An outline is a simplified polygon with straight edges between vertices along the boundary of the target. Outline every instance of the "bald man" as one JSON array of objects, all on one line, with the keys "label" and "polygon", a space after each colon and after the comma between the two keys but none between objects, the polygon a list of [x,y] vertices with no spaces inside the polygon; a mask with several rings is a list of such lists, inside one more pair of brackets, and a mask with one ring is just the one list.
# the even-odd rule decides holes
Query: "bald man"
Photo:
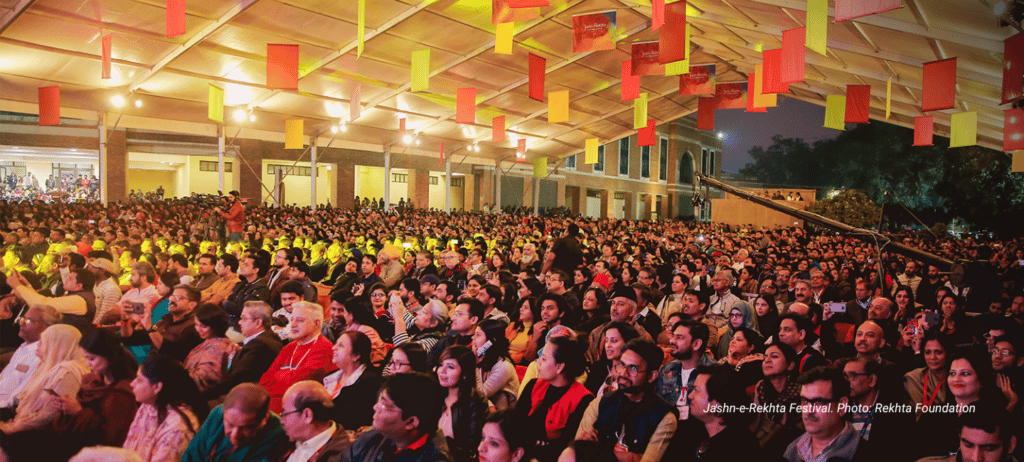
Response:
[{"label": "bald man", "polygon": [[261,386],[250,383],[243,383],[232,389],[228,394],[223,404],[213,409],[205,422],[190,443],[182,458],[182,462],[206,462],[210,461],[237,462],[256,460],[279,460],[286,443],[286,436],[278,416],[269,411],[270,396]]},{"label": "bald man", "polygon": [[[891,396],[898,393],[898,389],[902,386],[902,371],[900,367],[882,357],[882,353],[887,345],[883,328],[873,320],[867,320],[860,324],[856,331],[854,345],[857,352],[855,358],[859,358],[876,363],[880,366],[878,373],[878,388],[881,393]],[[851,358],[845,358],[836,362],[835,366],[842,369]]]},{"label": "bald man", "polygon": [[343,427],[333,422],[330,418],[333,401],[323,384],[308,379],[296,383],[289,387],[283,398],[283,411],[281,415],[281,423],[290,442],[285,444],[285,462],[304,462],[308,461],[325,462],[344,452],[351,444],[350,436]]}]

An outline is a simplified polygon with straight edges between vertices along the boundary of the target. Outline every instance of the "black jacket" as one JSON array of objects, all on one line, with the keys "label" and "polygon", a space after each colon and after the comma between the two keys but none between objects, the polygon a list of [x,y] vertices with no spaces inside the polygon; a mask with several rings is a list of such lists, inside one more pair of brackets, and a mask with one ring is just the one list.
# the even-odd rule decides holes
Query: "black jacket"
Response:
[{"label": "black jacket", "polygon": [[231,295],[224,302],[224,308],[231,318],[233,324],[237,323],[237,319],[241,314],[243,308],[246,301],[260,300],[266,302],[270,300],[270,290],[267,284],[267,280],[264,276],[251,283],[243,281],[239,281],[234,288]]},{"label": "black jacket", "polygon": [[266,330],[240,348],[232,358],[228,372],[221,382],[204,393],[204,398],[211,400],[226,394],[236,385],[247,382],[258,383],[261,377],[271,365],[280,352],[283,346],[281,340],[272,331]]},{"label": "black jacket", "polygon": [[352,385],[342,388],[337,396],[333,400],[334,406],[331,418],[346,429],[355,431],[364,426],[371,426],[374,412],[372,407],[376,401],[381,382],[379,373],[371,367],[367,367],[359,378]]},{"label": "black jacket", "polygon": [[448,438],[447,441],[452,458],[456,462],[478,461],[477,444],[482,438],[482,430],[489,411],[487,400],[474,388],[471,397],[461,400],[453,405],[451,411],[452,417],[452,431],[455,438]]}]

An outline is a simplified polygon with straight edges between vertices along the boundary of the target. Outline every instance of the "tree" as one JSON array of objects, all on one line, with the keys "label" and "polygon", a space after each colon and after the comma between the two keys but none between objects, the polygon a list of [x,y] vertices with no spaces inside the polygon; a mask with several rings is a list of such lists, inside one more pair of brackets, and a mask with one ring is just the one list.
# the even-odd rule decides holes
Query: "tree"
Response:
[{"label": "tree", "polygon": [[[921,147],[912,145],[913,130],[875,121],[869,124],[861,124],[840,134],[834,139],[809,144],[798,138],[773,137],[774,145],[767,147],[755,147],[749,151],[753,161],[740,170],[740,174],[752,180],[772,185],[789,185],[831,189],[850,189],[862,191],[866,198],[877,203],[885,203],[887,212],[895,199],[918,215],[923,212],[934,221],[950,222],[954,217],[962,217],[975,229],[1018,235],[1022,232],[1009,225],[1024,212],[1024,175],[1010,173],[1010,158],[1003,153],[980,147],[948,148],[948,139],[935,137],[936,146]],[[877,224],[877,214],[872,222]]]},{"label": "tree", "polygon": [[878,226],[881,212],[880,207],[869,199],[863,192],[855,190],[846,190],[829,199],[820,200],[815,203],[807,210],[854,227],[863,228],[874,228]]}]

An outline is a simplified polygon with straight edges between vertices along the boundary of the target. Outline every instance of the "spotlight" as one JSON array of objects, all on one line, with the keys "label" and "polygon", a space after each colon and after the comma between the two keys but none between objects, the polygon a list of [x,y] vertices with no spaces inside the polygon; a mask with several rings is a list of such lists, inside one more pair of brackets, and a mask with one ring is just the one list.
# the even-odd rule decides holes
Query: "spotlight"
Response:
[{"label": "spotlight", "polygon": [[418,137],[415,141],[415,145],[418,145],[416,146],[420,145],[420,140],[418,140]]},{"label": "spotlight", "polygon": [[255,122],[256,120],[256,118],[255,114],[251,114],[249,117],[249,121],[251,122]]},{"label": "spotlight", "polygon": [[245,120],[246,116],[245,110],[239,109],[235,111],[233,115],[235,120],[239,122],[241,122]]},{"label": "spotlight", "polygon": [[137,99],[134,104],[136,108],[141,108],[142,106],[142,101]]},{"label": "spotlight", "polygon": [[111,99],[112,104],[116,107],[123,107],[125,103],[124,97],[120,96],[116,96]]},{"label": "spotlight", "polygon": [[343,123],[342,123],[340,127],[340,130],[343,132],[347,132],[347,124]]},{"label": "spotlight", "polygon": [[338,133],[339,129],[338,126],[331,126],[331,132],[334,133]]},{"label": "spotlight", "polygon": [[412,141],[412,136],[410,135],[404,135],[403,138],[403,142],[406,144],[410,144]]}]

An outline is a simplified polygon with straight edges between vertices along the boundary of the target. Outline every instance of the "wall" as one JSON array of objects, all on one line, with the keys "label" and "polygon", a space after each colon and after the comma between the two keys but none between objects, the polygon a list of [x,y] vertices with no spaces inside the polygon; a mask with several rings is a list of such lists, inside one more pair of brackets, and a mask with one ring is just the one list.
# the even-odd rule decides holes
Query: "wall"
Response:
[{"label": "wall", "polygon": [[[201,162],[212,162],[216,164],[219,159],[215,156],[188,156],[188,177],[189,191],[201,194],[216,194],[218,189],[218,173],[216,170],[212,171],[200,171]],[[225,156],[224,190],[222,190],[225,194],[234,189],[235,179],[235,175],[239,168],[246,168],[240,165],[238,160],[230,157]],[[231,165],[231,172],[227,171],[229,162]]]},{"label": "wall", "polygon": [[[444,172],[440,172],[430,171],[430,177],[435,177],[439,180],[437,185],[430,184],[428,189],[429,199],[428,207],[443,210],[445,205],[445,195]],[[458,210],[463,209],[464,205],[465,186],[457,187],[452,186],[451,189],[451,198],[450,205],[452,210]],[[467,178],[465,175],[453,175],[453,179],[457,178],[462,180],[464,185]]]},{"label": "wall", "polygon": [[[311,177],[307,175],[298,175],[294,170],[292,174],[284,175],[285,204],[294,204],[300,207],[306,207],[310,205],[310,195]],[[318,163],[317,182],[317,203],[324,206],[329,202],[334,205],[337,201],[331,195],[332,190],[330,172],[327,168],[330,164]],[[262,178],[263,184],[267,185],[269,189],[273,190],[274,174],[268,174],[268,165],[291,167],[293,162],[285,160],[262,160],[260,173]],[[295,167],[310,167],[310,162],[295,163]],[[263,199],[267,197],[268,191],[261,189]]]},{"label": "wall", "polygon": [[178,183],[178,174],[177,170],[164,170],[133,168],[129,166],[127,182],[129,190],[146,192],[155,191],[162,185],[165,192],[165,197],[177,197]]}]

